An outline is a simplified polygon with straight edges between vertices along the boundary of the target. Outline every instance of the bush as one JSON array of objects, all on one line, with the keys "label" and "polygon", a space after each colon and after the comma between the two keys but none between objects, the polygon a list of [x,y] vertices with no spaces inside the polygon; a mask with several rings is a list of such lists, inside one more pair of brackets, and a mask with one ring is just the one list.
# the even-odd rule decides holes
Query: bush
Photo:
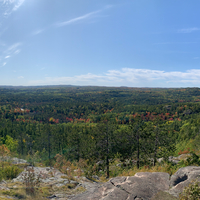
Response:
[{"label": "bush", "polygon": [[23,182],[25,185],[26,190],[26,194],[31,196],[35,196],[36,194],[37,189],[40,187],[40,182],[41,174],[37,175],[39,176],[36,175],[33,167],[28,167],[27,166],[26,171],[22,176]]},{"label": "bush", "polygon": [[189,165],[194,165],[195,164],[196,165],[200,165],[200,163],[199,156],[194,153],[195,152],[190,152],[191,155],[188,159],[187,157],[186,163],[189,167]]},{"label": "bush", "polygon": [[4,179],[8,180],[6,179],[12,179],[17,177],[19,173],[23,172],[21,171],[23,170],[18,167],[14,165],[10,166],[7,166],[0,170],[0,180]]},{"label": "bush", "polygon": [[196,181],[192,184],[191,184],[183,190],[183,192],[179,195],[179,199],[182,200],[200,200],[200,189],[198,181]]}]

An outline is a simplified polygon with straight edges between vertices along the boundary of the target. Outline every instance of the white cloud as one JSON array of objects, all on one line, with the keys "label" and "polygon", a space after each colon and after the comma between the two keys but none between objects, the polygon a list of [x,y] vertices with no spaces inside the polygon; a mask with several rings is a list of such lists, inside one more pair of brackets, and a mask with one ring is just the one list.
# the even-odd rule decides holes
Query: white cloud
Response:
[{"label": "white cloud", "polygon": [[13,11],[15,11],[23,4],[25,0],[20,0],[16,1],[16,3],[13,9]]},{"label": "white cloud", "polygon": [[178,33],[190,33],[195,31],[199,31],[200,29],[200,28],[194,27],[192,28],[180,29],[179,28]]},{"label": "white cloud", "polygon": [[114,6],[112,5],[106,5],[103,9],[97,10],[93,12],[88,13],[84,15],[78,17],[65,21],[62,22],[58,22],[48,27],[42,28],[44,29],[39,29],[33,32],[32,33],[33,37],[35,35],[37,35],[45,31],[50,28],[55,27],[60,27],[68,25],[81,21],[88,19],[93,19],[98,17],[99,18],[106,17],[106,15],[102,16],[96,14],[103,12],[105,10],[109,9]]},{"label": "white cloud", "polygon": [[19,47],[23,44],[21,43],[17,42],[19,43],[15,43],[9,46],[5,45],[4,44],[2,51],[0,48],[0,60],[2,63],[0,63],[1,67],[2,66],[6,65],[3,63],[8,63],[7,62],[11,56],[12,58],[12,56],[17,54],[21,51]]},{"label": "white cloud", "polygon": [[0,64],[0,68],[3,67],[8,63],[5,62]]},{"label": "white cloud", "polygon": [[70,20],[58,23],[55,25],[59,27],[64,26],[77,22],[91,17],[98,13],[99,13],[103,10],[96,10],[98,11],[91,12],[82,16],[75,18],[74,18]]},{"label": "white cloud", "polygon": [[8,47],[6,47],[8,48],[4,50],[4,54],[6,54],[6,57],[5,58],[11,57],[11,55],[19,53],[20,51],[19,47],[23,44],[20,43],[14,43],[14,44]]},{"label": "white cloud", "polygon": [[18,79],[23,79],[24,77],[23,76],[19,76]]},{"label": "white cloud", "polygon": [[143,69],[127,68],[123,68],[120,70],[109,70],[102,75],[91,74],[91,73],[69,77],[46,77],[42,80],[34,80],[29,82],[30,85],[58,85],[62,84],[86,85],[90,85],[113,86],[119,86],[123,85],[137,87],[165,87],[172,86],[176,83],[183,84],[194,84],[195,86],[200,85],[200,69],[194,69],[188,70],[184,72],[178,71],[168,71],[170,72],[159,70]]},{"label": "white cloud", "polygon": [[20,43],[14,43],[14,44],[10,46],[7,50],[7,51],[11,51],[15,49],[22,44]]},{"label": "white cloud", "polygon": [[37,35],[43,32],[44,31],[46,30],[44,29],[39,29],[35,31],[31,34],[33,35]]},{"label": "white cloud", "polygon": [[18,49],[14,52],[14,54],[18,54],[22,51],[19,49]]},{"label": "white cloud", "polygon": [[60,27],[63,26],[69,25],[73,23],[87,19],[94,17],[96,17],[96,13],[97,14],[103,11],[112,7],[114,6],[112,5],[106,5],[104,8],[104,9],[99,10],[92,12],[86,14],[79,17],[74,18],[63,22],[56,23],[56,26]]},{"label": "white cloud", "polygon": [[13,11],[17,11],[22,5],[25,1],[26,0],[0,0],[1,16],[4,17],[4,18],[9,16]]}]

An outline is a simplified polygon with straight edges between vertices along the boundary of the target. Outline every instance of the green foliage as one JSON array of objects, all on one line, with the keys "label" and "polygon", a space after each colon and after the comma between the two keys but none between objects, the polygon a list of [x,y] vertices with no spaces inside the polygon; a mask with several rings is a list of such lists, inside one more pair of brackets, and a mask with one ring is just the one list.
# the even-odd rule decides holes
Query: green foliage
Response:
[{"label": "green foliage", "polygon": [[183,190],[183,192],[179,195],[179,199],[182,200],[200,200],[200,189],[198,181],[196,181],[192,184],[191,184]]},{"label": "green foliage", "polygon": [[200,158],[196,153],[192,152],[190,152],[190,156],[185,160],[180,161],[179,166],[181,166],[182,164],[183,167],[188,166],[194,165],[199,166],[200,164]]},{"label": "green foliage", "polygon": [[[77,162],[81,160],[88,160],[88,165],[92,167],[89,171],[95,171],[104,170],[107,165],[107,172],[109,172],[109,164],[117,155],[124,167],[131,168],[136,162],[139,167],[152,165],[151,159],[154,158],[154,166],[157,158],[162,157],[167,161],[168,155],[176,155],[188,148],[196,150],[200,150],[200,105],[199,101],[200,92],[200,88],[172,89],[129,88],[94,87],[56,87],[16,88],[8,88],[0,87],[0,133],[1,141],[12,153],[15,152],[22,158],[28,159],[31,163],[43,161],[46,165],[50,165],[57,153],[61,155],[71,162]],[[104,165],[93,170],[93,166],[100,160],[104,160]],[[187,162],[198,164],[197,160],[193,159]],[[132,161],[128,165],[127,160]]]},{"label": "green foliage", "polygon": [[5,179],[7,180],[10,179],[16,178],[22,171],[23,170],[18,167],[14,165],[8,166],[8,165],[6,166],[1,169],[0,170],[0,180]]},{"label": "green foliage", "polygon": [[18,141],[13,139],[13,138],[8,135],[6,135],[5,144],[11,152],[15,152],[17,149],[18,145]]}]

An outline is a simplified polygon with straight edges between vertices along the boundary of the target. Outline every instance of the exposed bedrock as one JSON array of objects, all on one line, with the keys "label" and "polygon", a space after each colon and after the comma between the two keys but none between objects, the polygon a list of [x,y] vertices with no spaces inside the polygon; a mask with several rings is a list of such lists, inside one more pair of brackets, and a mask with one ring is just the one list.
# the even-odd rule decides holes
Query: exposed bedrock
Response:
[{"label": "exposed bedrock", "polygon": [[156,199],[157,193],[162,196],[158,198],[165,200],[170,199],[177,199],[174,197],[178,197],[179,193],[183,191],[184,187],[188,186],[192,181],[196,179],[200,182],[200,167],[193,166],[189,166],[180,169],[173,175],[170,177],[169,173],[155,172],[152,173],[148,172],[144,172],[136,173],[135,176],[125,177],[118,177],[110,179],[108,182],[93,189],[85,192],[72,198],[74,200],[147,200]]}]

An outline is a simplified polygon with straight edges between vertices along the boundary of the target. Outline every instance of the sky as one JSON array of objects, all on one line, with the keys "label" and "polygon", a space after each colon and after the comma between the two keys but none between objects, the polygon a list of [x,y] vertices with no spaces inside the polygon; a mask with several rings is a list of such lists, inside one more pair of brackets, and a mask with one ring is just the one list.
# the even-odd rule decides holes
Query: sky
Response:
[{"label": "sky", "polygon": [[146,87],[200,87],[200,0],[195,0],[191,1],[183,0],[92,0],[0,0],[0,85],[26,86],[49,85],[111,86]]}]

